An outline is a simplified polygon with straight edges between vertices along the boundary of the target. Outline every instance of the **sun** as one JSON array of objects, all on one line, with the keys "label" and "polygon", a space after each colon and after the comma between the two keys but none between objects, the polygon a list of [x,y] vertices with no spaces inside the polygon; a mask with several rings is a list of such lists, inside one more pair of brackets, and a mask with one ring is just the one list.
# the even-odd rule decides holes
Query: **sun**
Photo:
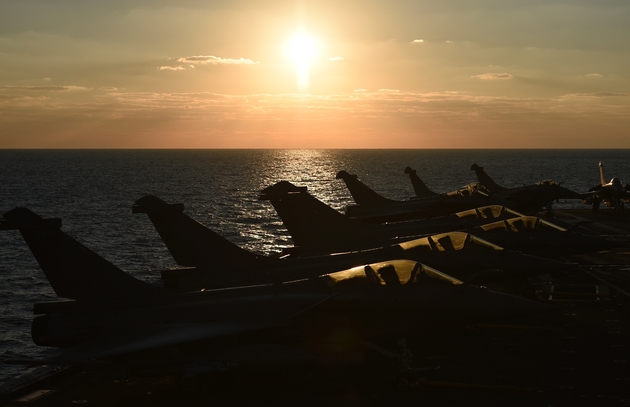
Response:
[{"label": "sun", "polygon": [[286,44],[286,51],[289,58],[297,65],[309,65],[315,58],[319,52],[320,45],[316,38],[304,32],[300,32],[293,35]]},{"label": "sun", "polygon": [[300,89],[304,89],[308,87],[309,79],[309,66],[315,61],[319,54],[320,50],[320,43],[317,38],[305,32],[297,32],[286,42],[285,50],[287,57],[295,64],[298,86]]}]

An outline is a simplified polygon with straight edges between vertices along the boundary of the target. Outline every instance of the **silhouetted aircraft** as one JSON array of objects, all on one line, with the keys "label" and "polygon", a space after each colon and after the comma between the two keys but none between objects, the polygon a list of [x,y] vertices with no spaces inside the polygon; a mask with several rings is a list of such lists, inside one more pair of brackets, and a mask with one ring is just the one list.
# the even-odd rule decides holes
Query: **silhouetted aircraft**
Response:
[{"label": "silhouetted aircraft", "polygon": [[589,192],[581,194],[582,200],[583,203],[591,205],[594,211],[598,210],[601,203],[603,202],[606,206],[621,210],[624,210],[624,202],[630,203],[630,184],[628,184],[624,187],[620,179],[616,177],[612,178],[610,182],[606,183],[604,173],[602,161],[599,162],[600,178],[600,184],[589,189]]},{"label": "silhouetted aircraft", "polygon": [[72,300],[35,304],[31,336],[37,345],[61,348],[57,354],[40,359],[12,358],[7,363],[93,366],[118,365],[133,370],[166,372],[187,377],[237,366],[243,368],[265,368],[296,363],[320,363],[337,365],[356,362],[374,337],[401,338],[409,327],[417,325],[425,332],[546,310],[546,305],[468,285],[448,275],[416,262],[401,260],[366,265],[312,279],[286,283],[171,294],[132,277],[60,231],[58,220],[44,220],[25,208],[17,208],[4,214],[0,229],[19,229],[58,296]]},{"label": "silhouetted aircraft", "polygon": [[555,258],[605,250],[620,247],[627,247],[626,243],[612,241],[599,237],[573,232],[555,224],[534,216],[522,216],[524,217],[513,218],[478,226],[467,230],[469,233],[480,236],[489,241],[507,249],[514,250],[536,256]]},{"label": "silhouetted aircraft", "polygon": [[404,201],[399,201],[386,198],[380,195],[361,182],[358,177],[341,170],[337,175],[336,179],[343,179],[357,205],[349,205],[346,209],[346,215],[351,218],[376,223],[392,222],[415,219],[424,219],[436,217],[483,206],[512,204],[514,203],[498,198],[490,197],[483,195],[470,194],[467,188],[447,194],[435,194],[431,192],[431,196],[425,196]]},{"label": "silhouetted aircraft", "polygon": [[[478,182],[469,184],[459,189],[443,194],[439,194],[431,191],[417,175],[417,171],[408,166],[405,168],[404,173],[409,175],[410,180],[416,196],[411,199],[431,197],[437,195],[460,196],[467,197],[477,195],[487,196],[487,193],[479,194],[478,192],[483,192],[484,190],[482,185]],[[500,203],[492,203],[497,204],[504,205],[508,202],[503,201]]]},{"label": "silhouetted aircraft", "polygon": [[[584,253],[615,247],[619,247],[619,243],[571,232],[542,219],[524,216],[507,208],[494,206],[479,208],[439,218],[382,224],[373,224],[347,218],[327,205],[308,194],[306,187],[298,187],[286,181],[282,181],[264,189],[258,198],[270,201],[294,240],[295,250],[299,252],[316,253],[363,249],[381,246],[425,235],[451,231],[467,231],[474,235],[508,249],[522,251],[525,247],[535,246],[530,242],[540,238],[546,233],[554,233],[548,238],[555,241],[555,248],[566,246],[567,251]],[[519,229],[515,227],[505,228],[494,228],[492,234],[477,226],[496,222],[501,219],[497,224],[504,222],[508,218],[513,218],[510,222],[514,224],[520,223],[533,226],[522,229],[536,233],[516,233]],[[502,233],[510,233],[510,247],[497,241]],[[523,242],[522,248],[518,242]]]},{"label": "silhouetted aircraft", "polygon": [[306,187],[298,187],[287,181],[282,181],[262,190],[259,196],[259,200],[269,200],[282,220],[292,237],[296,248],[305,253],[327,253],[350,250],[357,250],[382,246],[384,242],[390,239],[409,240],[410,237],[422,237],[432,234],[460,230],[500,219],[519,216],[520,214],[508,208],[497,206],[487,206],[460,212],[446,216],[433,218],[381,224],[376,224],[349,218],[309,194]]},{"label": "silhouetted aircraft", "polygon": [[491,197],[496,196],[516,203],[520,205],[519,209],[522,209],[529,213],[536,212],[544,208],[550,209],[554,201],[561,199],[580,199],[580,195],[570,190],[551,180],[545,180],[535,184],[514,188],[504,188],[495,183],[485,172],[481,166],[474,164],[470,167],[476,174],[479,181],[488,192]]},{"label": "silhouetted aircraft", "polygon": [[[349,268],[363,264],[396,259],[408,259],[420,262],[444,271],[457,278],[468,282],[485,283],[492,280],[518,278],[534,274],[542,274],[563,268],[566,264],[510,251],[466,233],[454,232],[435,235],[374,249],[307,257],[294,257],[286,256],[282,258],[262,256],[242,249],[184,213],[182,204],[168,204],[155,196],[147,195],[137,200],[132,209],[133,213],[146,213],[178,265],[196,268],[168,270],[161,272],[166,287],[186,290],[278,282],[312,277]],[[502,270],[502,273],[481,273],[488,270]]]}]

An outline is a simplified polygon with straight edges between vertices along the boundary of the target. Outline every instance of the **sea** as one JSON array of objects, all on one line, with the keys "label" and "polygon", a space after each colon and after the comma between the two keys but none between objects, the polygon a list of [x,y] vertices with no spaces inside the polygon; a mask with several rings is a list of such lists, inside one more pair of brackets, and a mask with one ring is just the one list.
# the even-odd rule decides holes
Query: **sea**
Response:
[{"label": "sea", "polygon": [[[282,180],[306,187],[311,194],[340,212],[353,201],[342,180],[335,179],[337,172],[344,169],[387,198],[403,200],[413,196],[412,186],[403,168],[411,166],[429,188],[436,192],[449,192],[477,180],[470,166],[475,163],[484,167],[487,174],[503,187],[516,187],[551,179],[576,192],[584,192],[600,182],[598,162],[602,160],[607,179],[618,177],[625,183],[630,181],[630,150],[589,150],[577,149],[555,150],[468,150],[454,149],[432,150],[245,150],[0,150],[0,215],[16,207],[25,207],[45,218],[62,218],[64,231],[86,246],[133,276],[159,285],[160,270],[177,266],[145,214],[131,213],[134,201],[149,193],[171,203],[183,203],[187,214],[243,248],[262,254],[272,254],[292,245],[291,238],[269,202],[257,200],[261,190]],[[34,303],[57,301],[56,296],[18,231],[0,231],[0,360],[18,357],[43,357],[54,354],[55,350],[34,345],[29,335]],[[32,369],[13,365],[0,364],[0,383]],[[554,205],[559,208],[583,208],[581,201],[564,201]]]}]

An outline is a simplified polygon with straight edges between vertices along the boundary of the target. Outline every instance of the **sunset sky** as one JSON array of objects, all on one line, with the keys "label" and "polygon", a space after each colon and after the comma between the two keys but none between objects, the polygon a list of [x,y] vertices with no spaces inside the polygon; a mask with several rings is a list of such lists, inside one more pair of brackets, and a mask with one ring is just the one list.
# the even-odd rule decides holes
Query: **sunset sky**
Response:
[{"label": "sunset sky", "polygon": [[0,148],[630,148],[630,1],[451,0],[447,1],[403,0],[376,1],[180,0],[176,2],[140,0],[0,0]]}]

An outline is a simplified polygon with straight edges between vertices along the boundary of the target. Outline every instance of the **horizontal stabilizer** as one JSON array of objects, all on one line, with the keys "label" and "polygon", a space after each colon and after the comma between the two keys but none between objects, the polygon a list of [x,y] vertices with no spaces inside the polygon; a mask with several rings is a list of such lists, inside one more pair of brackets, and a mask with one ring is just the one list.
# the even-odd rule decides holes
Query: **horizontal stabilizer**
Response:
[{"label": "horizontal stabilizer", "polygon": [[136,201],[136,202],[132,207],[132,213],[145,213],[149,214],[154,213],[179,213],[183,212],[184,208],[184,203],[169,204],[158,198],[154,196],[148,195],[146,196]]},{"label": "horizontal stabilizer", "polygon": [[307,193],[307,187],[298,187],[287,181],[281,181],[270,187],[263,189],[259,195],[259,200],[264,200],[281,199],[289,195],[293,195],[298,194]]},{"label": "horizontal stabilizer", "polygon": [[[14,217],[11,219],[0,219],[0,230],[38,229],[60,229],[62,226],[62,222],[60,218],[56,218],[44,219],[40,217],[32,217],[28,215],[28,210],[24,208],[15,208],[14,211],[16,211]],[[21,215],[20,212],[24,212]]]}]

